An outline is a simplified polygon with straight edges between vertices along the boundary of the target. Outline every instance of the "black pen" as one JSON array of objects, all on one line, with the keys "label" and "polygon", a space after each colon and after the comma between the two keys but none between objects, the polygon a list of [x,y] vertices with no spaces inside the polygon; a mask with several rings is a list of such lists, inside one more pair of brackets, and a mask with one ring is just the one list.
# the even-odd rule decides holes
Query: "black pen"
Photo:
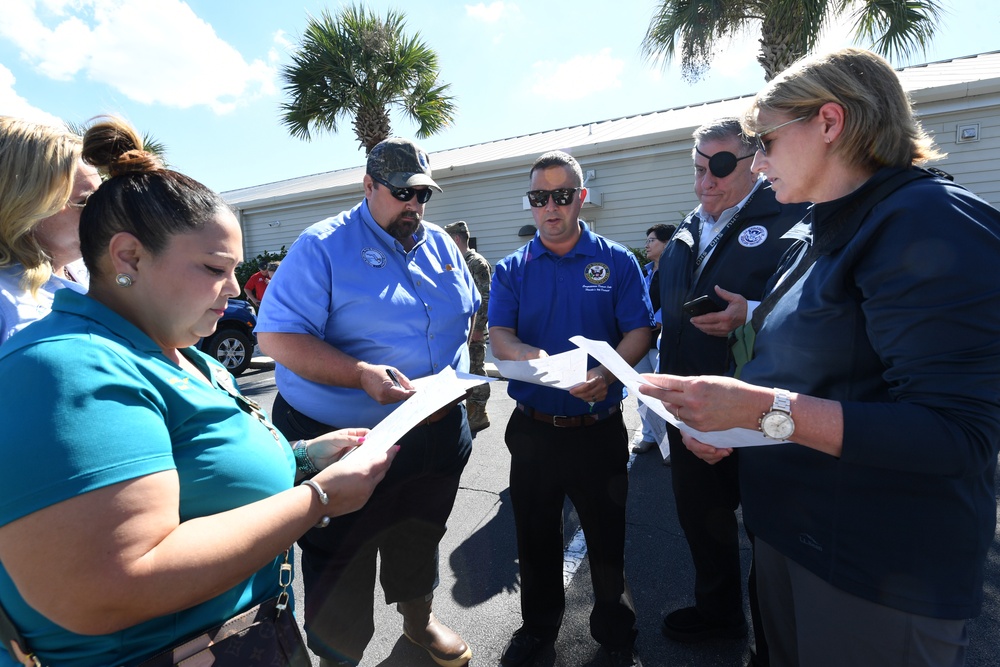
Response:
[{"label": "black pen", "polygon": [[395,387],[401,390],[405,390],[401,385],[392,369],[387,368],[386,373],[392,382]]}]

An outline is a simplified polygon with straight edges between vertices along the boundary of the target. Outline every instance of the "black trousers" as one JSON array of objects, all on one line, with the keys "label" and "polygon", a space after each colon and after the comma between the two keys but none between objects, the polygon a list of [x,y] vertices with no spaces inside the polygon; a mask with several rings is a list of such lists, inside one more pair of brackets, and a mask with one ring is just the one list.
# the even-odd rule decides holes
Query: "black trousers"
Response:
[{"label": "black trousers", "polygon": [[563,575],[563,506],[567,496],[575,507],[586,538],[595,602],[590,618],[591,635],[601,644],[613,648],[632,647],[636,636],[634,604],[624,576],[625,515],[628,487],[627,466],[627,434],[620,412],[591,426],[562,428],[537,421],[515,408],[506,430],[506,443],[511,455],[510,492],[516,527],[520,575],[523,626],[529,633],[553,639],[560,628],[565,606]]},{"label": "black trousers", "polygon": [[[471,452],[472,441],[464,405],[458,405],[441,421],[414,428],[399,441],[400,449],[386,475],[363,508],[345,516],[335,517],[327,528],[311,530],[297,542],[302,550],[302,570],[305,593],[305,625],[309,648],[323,658],[359,662],[374,632],[374,591],[377,555],[381,557],[380,581],[387,603],[413,600],[430,594],[437,585],[438,548],[457,495],[460,478]],[[275,424],[290,441],[313,437],[336,428],[311,419],[296,411],[278,394],[272,411]]]},{"label": "black trousers", "polygon": [[[688,543],[695,569],[695,606],[704,617],[722,624],[735,624],[744,619],[738,521],[736,511],[740,504],[738,469],[738,449],[715,465],[710,465],[698,458],[684,446],[679,429],[669,424],[667,429],[670,446],[672,481],[678,517]],[[756,649],[757,664],[768,665],[766,643],[760,616],[754,572],[751,568],[748,592]],[[753,543],[753,535],[748,532],[748,536]]]}]

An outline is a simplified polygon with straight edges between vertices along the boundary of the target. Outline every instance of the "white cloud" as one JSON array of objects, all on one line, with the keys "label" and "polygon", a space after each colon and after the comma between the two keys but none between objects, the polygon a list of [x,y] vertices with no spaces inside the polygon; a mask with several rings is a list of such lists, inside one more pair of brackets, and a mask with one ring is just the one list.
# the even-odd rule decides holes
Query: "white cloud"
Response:
[{"label": "white cloud", "polygon": [[295,45],[288,37],[284,30],[279,29],[275,33],[272,39],[274,46],[268,52],[268,60],[273,65],[279,62],[284,55],[294,50]]},{"label": "white cloud", "polygon": [[465,5],[466,15],[474,19],[487,23],[496,23],[502,19],[520,14],[520,10],[517,4],[511,3],[507,3],[497,0],[488,5],[482,2],[476,5]]},{"label": "white cloud", "polygon": [[571,100],[579,100],[593,94],[619,88],[623,85],[620,78],[625,66],[625,61],[612,57],[610,48],[604,48],[596,54],[576,56],[565,62],[539,61],[532,65],[533,73],[531,87],[532,94],[546,99]]},{"label": "white cloud", "polygon": [[28,101],[16,93],[14,84],[16,80],[12,72],[0,64],[0,115],[14,116],[39,123],[54,125],[64,125],[63,120],[31,105]]},{"label": "white cloud", "polygon": [[275,68],[259,58],[248,63],[237,50],[217,36],[212,26],[199,18],[183,0],[45,0],[39,8],[33,0],[6,0],[0,36],[14,43],[21,51],[21,56],[42,74],[56,80],[69,80],[82,75],[92,82],[109,85],[135,101],[184,108],[205,104],[219,114],[230,111],[245,99],[276,94]]}]

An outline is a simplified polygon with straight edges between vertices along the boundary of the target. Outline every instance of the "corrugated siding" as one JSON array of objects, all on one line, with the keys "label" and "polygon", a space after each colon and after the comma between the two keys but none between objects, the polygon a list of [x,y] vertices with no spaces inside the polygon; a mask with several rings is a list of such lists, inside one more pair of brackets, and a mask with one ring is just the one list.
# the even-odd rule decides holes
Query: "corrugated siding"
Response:
[{"label": "corrugated siding", "polygon": [[248,259],[265,252],[278,252],[283,246],[287,249],[303,230],[315,222],[335,215],[354,206],[364,196],[360,183],[354,191],[337,196],[330,196],[277,205],[264,205],[246,209],[241,212],[241,220],[244,231],[244,254]]},{"label": "corrugated siding", "polygon": [[[1000,104],[991,108],[949,113],[923,119],[925,129],[932,133],[940,150],[949,154],[947,159],[934,165],[952,174],[956,181],[996,207],[1000,209]],[[980,124],[980,138],[978,142],[956,143],[958,125]]]},{"label": "corrugated siding", "polygon": [[[584,171],[597,172],[587,186],[602,196],[601,206],[585,206],[581,215],[598,233],[630,246],[641,247],[647,227],[658,222],[675,224],[695,206],[690,134],[697,125],[719,116],[739,112],[751,98],[734,99],[568,128],[435,153],[430,156],[435,178],[445,192],[435,193],[426,210],[427,220],[442,225],[461,219],[468,221],[480,252],[493,264],[527,241],[517,235],[519,229],[534,222],[530,210],[523,209],[522,198],[528,187],[528,169],[536,156],[550,149],[568,149],[577,156]],[[1000,209],[1000,99],[994,65],[1000,63],[1000,52],[902,70],[900,77],[913,94],[923,125],[949,156],[937,166],[953,174],[958,182]],[[246,257],[290,246],[299,233],[312,223],[354,206],[362,197],[363,166],[223,193],[242,213]],[[957,125],[980,123],[980,141],[956,144]]]}]

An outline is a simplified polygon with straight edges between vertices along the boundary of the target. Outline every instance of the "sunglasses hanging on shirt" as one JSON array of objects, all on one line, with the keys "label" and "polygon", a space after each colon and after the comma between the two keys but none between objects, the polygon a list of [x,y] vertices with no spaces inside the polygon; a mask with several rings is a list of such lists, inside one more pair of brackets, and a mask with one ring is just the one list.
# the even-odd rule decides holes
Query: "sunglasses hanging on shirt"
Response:
[{"label": "sunglasses hanging on shirt", "polygon": [[717,178],[723,178],[731,174],[735,169],[738,162],[755,156],[752,154],[737,158],[735,154],[727,151],[720,151],[710,156],[695,148],[696,152],[709,160],[709,171]]}]

